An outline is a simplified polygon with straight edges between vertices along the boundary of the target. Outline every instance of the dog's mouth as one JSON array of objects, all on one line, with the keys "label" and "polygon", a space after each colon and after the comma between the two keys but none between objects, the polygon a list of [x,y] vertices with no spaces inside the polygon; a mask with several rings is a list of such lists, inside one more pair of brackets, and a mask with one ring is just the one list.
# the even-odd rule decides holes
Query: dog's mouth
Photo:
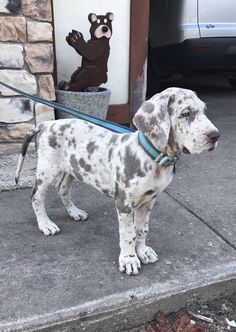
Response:
[{"label": "dog's mouth", "polygon": [[208,150],[209,152],[214,150],[216,148],[217,144],[218,143],[214,143]]}]

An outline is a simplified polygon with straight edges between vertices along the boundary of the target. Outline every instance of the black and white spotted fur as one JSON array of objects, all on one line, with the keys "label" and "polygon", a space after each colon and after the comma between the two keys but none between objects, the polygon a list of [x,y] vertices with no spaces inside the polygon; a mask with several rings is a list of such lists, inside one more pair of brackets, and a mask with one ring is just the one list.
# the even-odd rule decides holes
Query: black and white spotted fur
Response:
[{"label": "black and white spotted fur", "polygon": [[[70,191],[73,180],[78,179],[93,186],[98,190],[114,199],[119,221],[120,248],[119,263],[119,269],[129,275],[137,274],[141,265],[140,261],[145,264],[157,262],[158,258],[154,250],[146,244],[149,216],[155,200],[173,179],[173,166],[166,167],[158,165],[143,149],[139,144],[137,132],[126,134],[117,134],[100,127],[78,119],[64,119],[66,120],[49,121],[40,124],[26,136],[16,174],[17,182],[29,141],[37,134],[38,138],[38,162],[36,176],[36,184],[33,191],[32,202],[39,228],[45,235],[54,235],[60,231],[56,224],[48,218],[45,208],[45,196],[50,184],[54,184],[62,201],[70,216],[76,220],[84,220],[88,217],[87,213],[76,207],[71,200]],[[155,147],[171,157],[180,151],[185,153],[196,154],[214,149],[219,136],[218,130],[205,115],[205,105],[193,91],[179,88],[169,88],[144,103],[135,115],[133,120],[136,127],[146,135]]]}]

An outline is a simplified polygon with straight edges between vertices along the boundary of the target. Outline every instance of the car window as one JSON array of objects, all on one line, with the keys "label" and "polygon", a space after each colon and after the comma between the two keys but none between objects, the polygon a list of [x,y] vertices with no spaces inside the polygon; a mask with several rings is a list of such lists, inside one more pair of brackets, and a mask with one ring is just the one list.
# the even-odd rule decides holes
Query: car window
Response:
[{"label": "car window", "polygon": [[219,23],[236,22],[236,1],[234,0],[199,0],[199,23]]}]

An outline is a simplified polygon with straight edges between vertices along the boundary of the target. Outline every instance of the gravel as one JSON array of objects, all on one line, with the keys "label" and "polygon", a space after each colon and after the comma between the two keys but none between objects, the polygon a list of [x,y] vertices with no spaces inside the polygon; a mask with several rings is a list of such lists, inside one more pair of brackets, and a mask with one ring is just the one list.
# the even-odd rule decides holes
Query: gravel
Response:
[{"label": "gravel", "polygon": [[35,174],[37,158],[37,153],[28,153],[26,156],[21,173],[21,175],[18,186],[15,183],[15,173],[19,156],[18,154],[0,156],[0,191],[12,190],[16,189],[29,188],[33,186],[35,179]]}]

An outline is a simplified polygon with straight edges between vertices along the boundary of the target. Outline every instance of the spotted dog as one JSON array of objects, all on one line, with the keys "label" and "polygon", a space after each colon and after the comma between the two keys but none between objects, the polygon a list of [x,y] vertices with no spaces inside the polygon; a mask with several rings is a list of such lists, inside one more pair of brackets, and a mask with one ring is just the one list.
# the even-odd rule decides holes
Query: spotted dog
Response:
[{"label": "spotted dog", "polygon": [[129,275],[138,273],[141,265],[140,260],[143,264],[154,263],[159,259],[156,253],[151,247],[146,245],[146,239],[150,212],[156,199],[172,180],[174,166],[161,166],[146,153],[139,141],[138,136],[140,130],[156,149],[171,157],[180,152],[188,154],[196,154],[213,150],[216,146],[219,135],[218,130],[205,115],[206,106],[193,91],[179,88],[168,88],[142,104],[140,108],[135,115],[133,121],[138,131],[128,134],[119,134],[79,119],[69,119],[45,122],[40,124],[25,136],[16,174],[17,182],[29,142],[37,133],[38,139],[38,161],[36,175],[36,183],[33,191],[32,204],[37,220],[39,229],[46,235],[54,235],[60,231],[57,225],[48,218],[45,208],[45,196],[50,184],[54,184],[63,203],[70,216],[76,221],[85,220],[88,216],[86,212],[76,207],[71,200],[70,191],[72,183],[75,179],[82,181],[93,186],[101,192],[113,198],[118,215],[120,243],[119,270]]}]

